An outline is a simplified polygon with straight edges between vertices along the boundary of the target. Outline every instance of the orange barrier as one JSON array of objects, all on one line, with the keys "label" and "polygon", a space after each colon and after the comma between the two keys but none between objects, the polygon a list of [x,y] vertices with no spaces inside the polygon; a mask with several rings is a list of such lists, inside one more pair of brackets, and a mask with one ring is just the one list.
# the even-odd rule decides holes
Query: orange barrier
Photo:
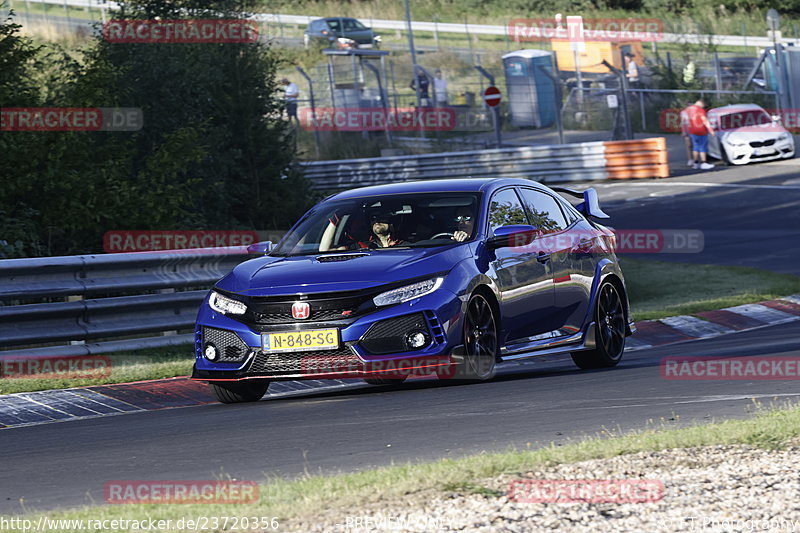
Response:
[{"label": "orange barrier", "polygon": [[636,140],[616,141],[607,141],[603,143],[606,162],[606,179],[669,178],[669,170],[665,137]]}]

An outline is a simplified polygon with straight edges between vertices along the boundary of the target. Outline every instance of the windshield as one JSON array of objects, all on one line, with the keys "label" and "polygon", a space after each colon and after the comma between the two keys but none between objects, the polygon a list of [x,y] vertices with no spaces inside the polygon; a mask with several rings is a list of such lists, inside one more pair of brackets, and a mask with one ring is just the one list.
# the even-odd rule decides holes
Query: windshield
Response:
[{"label": "windshield", "polygon": [[758,109],[725,114],[718,117],[718,129],[723,130],[734,130],[744,127],[770,125],[773,123],[771,116],[767,114],[764,110]]},{"label": "windshield", "polygon": [[282,256],[379,249],[440,246],[471,240],[474,236],[474,223],[478,213],[479,195],[472,193],[421,193],[417,194],[388,195],[328,201],[316,206],[279,244],[271,255]]}]

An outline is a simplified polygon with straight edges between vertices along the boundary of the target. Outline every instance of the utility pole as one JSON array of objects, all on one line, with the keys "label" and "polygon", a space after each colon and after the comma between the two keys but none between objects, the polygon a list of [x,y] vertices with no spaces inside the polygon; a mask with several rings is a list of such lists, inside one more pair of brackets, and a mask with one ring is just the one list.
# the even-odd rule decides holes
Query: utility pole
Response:
[{"label": "utility pole", "polygon": [[406,21],[409,44],[409,48],[411,56],[412,70],[417,63],[416,59],[416,55],[413,37],[413,33],[410,13],[409,0],[405,0],[405,5]]}]

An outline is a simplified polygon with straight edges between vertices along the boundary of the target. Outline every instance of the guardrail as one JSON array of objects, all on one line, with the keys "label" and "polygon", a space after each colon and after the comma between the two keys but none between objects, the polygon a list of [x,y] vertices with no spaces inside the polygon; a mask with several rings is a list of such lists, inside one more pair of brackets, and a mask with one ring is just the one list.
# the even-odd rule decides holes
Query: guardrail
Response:
[{"label": "guardrail", "polygon": [[[772,39],[764,35],[756,36],[663,33],[660,42],[668,43],[679,43],[708,44],[734,46],[753,46],[766,47],[774,45]],[[504,25],[490,25],[412,21],[412,30],[417,31],[498,36],[508,35],[508,27]],[[109,10],[115,10],[119,8],[119,4],[113,1],[99,0],[24,0],[31,3],[43,3],[66,7],[89,7],[101,10],[105,14]],[[255,14],[253,18],[258,21],[269,24],[292,24],[307,25],[310,21],[324,17],[317,15],[266,14]],[[406,31],[406,21],[398,20],[368,19],[372,28],[389,30]],[[784,37],[783,42],[799,42],[796,38],[792,40]]]},{"label": "guardrail", "polygon": [[[249,257],[245,247],[201,249],[2,260],[0,265],[0,358],[13,355],[52,356],[68,356],[104,353],[193,342],[193,333],[178,335],[168,333],[193,328],[199,306],[210,287],[240,262]],[[40,346],[53,343],[70,343],[54,346]]]},{"label": "guardrail", "polygon": [[609,179],[644,178],[663,178],[669,176],[665,138],[661,137],[641,140],[594,142],[559,145],[548,145],[390,157],[311,162],[302,164],[305,177],[311,181],[313,189],[327,191],[343,190],[355,187],[405,181],[451,178],[496,177],[519,177],[547,183]]}]

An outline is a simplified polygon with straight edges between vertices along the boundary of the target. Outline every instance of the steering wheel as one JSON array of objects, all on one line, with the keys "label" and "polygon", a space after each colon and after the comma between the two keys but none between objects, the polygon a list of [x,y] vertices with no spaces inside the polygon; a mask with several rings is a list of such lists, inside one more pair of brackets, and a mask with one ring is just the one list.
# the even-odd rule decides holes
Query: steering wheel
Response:
[{"label": "steering wheel", "polygon": [[430,237],[431,240],[436,239],[442,237],[454,237],[454,233],[448,232],[442,232]]}]

